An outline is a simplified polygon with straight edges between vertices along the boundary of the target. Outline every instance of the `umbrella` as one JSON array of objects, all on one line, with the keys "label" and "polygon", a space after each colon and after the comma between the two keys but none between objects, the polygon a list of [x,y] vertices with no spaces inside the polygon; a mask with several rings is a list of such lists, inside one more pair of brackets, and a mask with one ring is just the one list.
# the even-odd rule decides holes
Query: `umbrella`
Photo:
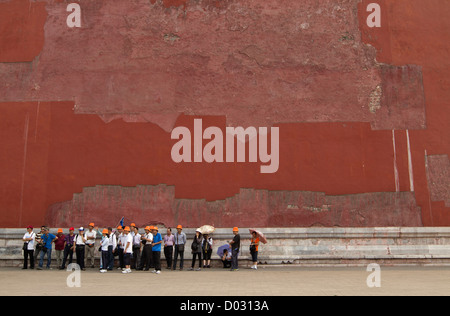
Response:
[{"label": "umbrella", "polygon": [[197,229],[202,233],[200,234],[212,234],[215,230],[216,229],[212,226],[208,225],[204,225]]},{"label": "umbrella", "polygon": [[260,240],[263,244],[266,244],[267,242],[267,240],[263,233],[257,230],[253,229],[249,229],[250,233],[256,232]]},{"label": "umbrella", "polygon": [[229,244],[225,244],[225,245],[220,246],[217,251],[217,255],[220,257],[222,257],[225,249],[226,249],[230,252],[231,252],[231,248]]}]

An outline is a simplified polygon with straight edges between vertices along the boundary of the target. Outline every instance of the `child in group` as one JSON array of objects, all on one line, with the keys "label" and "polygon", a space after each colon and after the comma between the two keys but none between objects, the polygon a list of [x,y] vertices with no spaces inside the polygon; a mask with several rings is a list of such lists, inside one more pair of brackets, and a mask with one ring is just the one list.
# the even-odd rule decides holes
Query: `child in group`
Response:
[{"label": "child in group", "polygon": [[102,273],[106,273],[109,266],[110,257],[109,250],[109,246],[110,240],[109,233],[108,229],[104,229],[102,232],[102,239],[100,245],[101,245],[102,265],[102,269],[99,271]]}]

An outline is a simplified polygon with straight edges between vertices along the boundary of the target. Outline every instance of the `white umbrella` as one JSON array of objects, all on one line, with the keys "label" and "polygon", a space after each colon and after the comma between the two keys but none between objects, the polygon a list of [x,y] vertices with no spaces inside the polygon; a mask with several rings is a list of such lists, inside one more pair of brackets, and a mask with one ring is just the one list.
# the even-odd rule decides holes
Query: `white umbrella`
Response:
[{"label": "white umbrella", "polygon": [[200,234],[212,234],[215,230],[215,228],[213,226],[209,225],[204,225],[197,229],[202,233]]}]

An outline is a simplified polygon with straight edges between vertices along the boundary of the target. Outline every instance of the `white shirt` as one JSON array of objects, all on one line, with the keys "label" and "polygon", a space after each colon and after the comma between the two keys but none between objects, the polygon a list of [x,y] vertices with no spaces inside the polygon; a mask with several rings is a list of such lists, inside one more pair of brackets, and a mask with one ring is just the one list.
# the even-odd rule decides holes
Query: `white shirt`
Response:
[{"label": "white shirt", "polygon": [[141,240],[141,236],[138,232],[133,238],[133,245],[140,245]]},{"label": "white shirt", "polygon": [[153,234],[151,233],[147,233],[149,234],[144,234],[143,237],[148,239],[151,241],[146,241],[146,245],[148,245],[152,243],[153,239]]},{"label": "white shirt", "polygon": [[34,250],[34,243],[36,235],[34,232],[29,233],[28,231],[24,236],[23,239],[34,238],[30,241],[28,241],[27,249],[30,250]]},{"label": "white shirt", "polygon": [[128,253],[132,254],[133,253],[132,249],[133,241],[133,236],[132,238],[131,234],[128,234],[123,236],[123,249],[125,250],[128,242],[130,244],[124,253]]},{"label": "white shirt", "polygon": [[113,251],[115,250],[117,246],[117,242],[116,235],[113,233],[112,233],[109,238],[109,245],[112,245],[113,247]]},{"label": "white shirt", "polygon": [[125,235],[122,233],[120,233],[118,237],[118,243],[120,248],[123,249],[124,249],[124,239]]},{"label": "white shirt", "polygon": [[[91,245],[95,243],[95,240],[97,233],[95,230],[89,231],[89,230],[85,232],[86,243],[87,245]],[[94,237],[94,239],[92,240],[88,240],[88,237]]]},{"label": "white shirt", "polygon": [[101,247],[102,251],[108,251],[109,242],[110,240],[109,238],[105,236],[106,237],[102,237],[101,243]]},{"label": "white shirt", "polygon": [[83,240],[83,235],[82,237],[79,233],[76,237],[75,235],[75,244],[78,245],[85,245],[85,242]]}]

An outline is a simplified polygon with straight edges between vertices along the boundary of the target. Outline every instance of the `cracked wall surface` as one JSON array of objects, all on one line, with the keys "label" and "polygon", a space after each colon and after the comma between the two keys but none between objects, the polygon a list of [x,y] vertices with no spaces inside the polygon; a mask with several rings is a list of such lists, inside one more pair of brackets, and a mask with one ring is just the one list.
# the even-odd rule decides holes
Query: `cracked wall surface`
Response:
[{"label": "cracked wall surface", "polygon": [[99,186],[91,188],[84,188],[82,193],[75,194],[72,200],[52,205],[47,215],[46,222],[53,226],[84,225],[85,218],[89,218],[100,226],[107,226],[111,218],[121,218],[125,213],[139,228],[149,223],[173,227],[182,222],[187,227],[195,227],[201,222],[209,223],[217,227],[231,227],[238,221],[241,226],[274,227],[317,226],[328,227],[341,226],[345,227],[350,226],[362,227],[371,226],[421,226],[420,208],[416,206],[416,202],[413,193],[408,192],[396,193],[368,193],[359,195],[337,196],[328,196],[323,193],[291,191],[275,191],[243,189],[236,195],[223,200],[211,201],[191,199],[175,199],[175,187],[163,185],[153,186],[124,187],[116,186]]},{"label": "cracked wall surface", "polygon": [[[195,115],[225,115],[229,124],[237,126],[270,126],[277,123],[294,122],[370,122],[374,129],[421,129],[425,127],[425,110],[421,66],[390,66],[378,63],[375,59],[375,49],[361,41],[356,6],[358,0],[258,1],[187,1],[178,7],[155,1],[105,1],[91,0],[82,2],[82,27],[71,29],[66,26],[66,2],[46,1],[47,18],[44,28],[44,44],[37,60],[25,75],[19,65],[11,75],[1,75],[0,87],[8,87],[8,93],[0,93],[0,102],[23,100],[30,101],[74,100],[77,112],[127,118],[129,113],[139,113],[141,120],[155,123],[170,132],[179,113]],[[380,111],[372,111],[370,105],[371,93],[380,83],[383,87]],[[0,74],[14,70],[8,66],[7,70],[0,68]]]}]

